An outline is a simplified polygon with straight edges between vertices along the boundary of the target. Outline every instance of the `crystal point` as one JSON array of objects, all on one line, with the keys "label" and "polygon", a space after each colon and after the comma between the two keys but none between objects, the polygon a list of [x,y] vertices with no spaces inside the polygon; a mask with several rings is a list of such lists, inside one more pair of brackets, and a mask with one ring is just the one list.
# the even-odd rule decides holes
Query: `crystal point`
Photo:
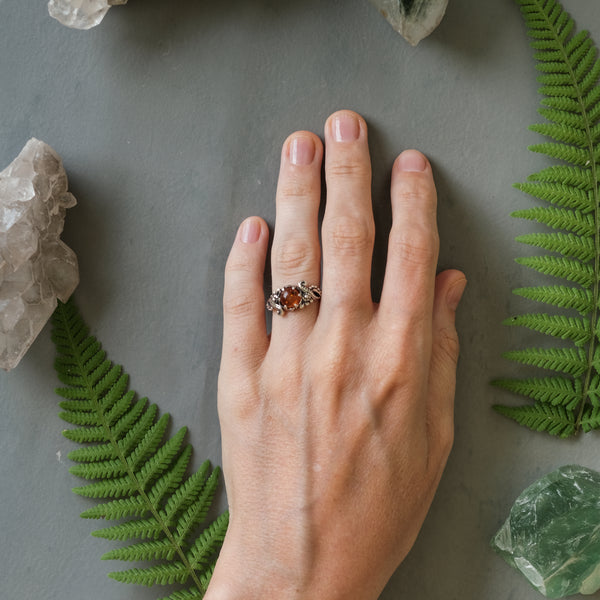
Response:
[{"label": "crystal point", "polygon": [[48,9],[50,15],[64,25],[77,29],[89,29],[97,25],[101,22],[111,6],[118,4],[125,4],[128,0],[49,0]]},{"label": "crystal point", "polygon": [[60,240],[66,209],[76,205],[76,200],[68,191],[67,177],[60,158],[50,146],[36,139],[30,139],[19,155],[0,175],[0,368],[9,370],[15,367],[46,323],[57,305],[57,298],[65,302],[79,283],[78,263],[74,252]]},{"label": "crystal point", "polygon": [[415,46],[424,38],[434,31],[440,23],[446,11],[448,0],[371,0],[396,31],[400,33],[411,45]]},{"label": "crystal point", "polygon": [[593,594],[600,588],[600,473],[584,467],[571,465],[562,467],[537,481],[525,490],[516,500],[505,523],[492,540],[492,547],[512,566],[521,572],[535,588],[548,598],[561,598],[578,593]]}]

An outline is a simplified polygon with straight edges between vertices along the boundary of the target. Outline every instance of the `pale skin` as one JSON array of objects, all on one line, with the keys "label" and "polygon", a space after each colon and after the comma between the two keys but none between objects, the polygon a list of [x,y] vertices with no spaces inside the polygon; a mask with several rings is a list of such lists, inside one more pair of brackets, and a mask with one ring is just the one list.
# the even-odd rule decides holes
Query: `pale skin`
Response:
[{"label": "pale skin", "polygon": [[[436,491],[453,442],[453,411],[458,345],[454,316],[467,280],[457,269],[436,273],[439,242],[436,221],[436,193],[431,166],[425,156],[414,150],[403,151],[393,164],[391,190],[393,222],[389,238],[387,263],[380,303],[372,302],[370,281],[374,231],[371,197],[371,169],[365,119],[350,111],[338,111],[327,120],[324,133],[325,149],[319,137],[307,131],[294,132],[284,143],[276,199],[276,218],[271,263],[273,289],[303,281],[322,285],[322,300],[299,311],[273,316],[272,333],[268,337],[264,309],[263,281],[269,234],[266,222],[252,216],[239,227],[226,267],[224,297],[224,332],[218,403],[222,435],[224,473],[232,520],[205,600],[375,600],[414,543]],[[318,212],[321,193],[321,166],[324,155],[327,197],[319,244]]]}]

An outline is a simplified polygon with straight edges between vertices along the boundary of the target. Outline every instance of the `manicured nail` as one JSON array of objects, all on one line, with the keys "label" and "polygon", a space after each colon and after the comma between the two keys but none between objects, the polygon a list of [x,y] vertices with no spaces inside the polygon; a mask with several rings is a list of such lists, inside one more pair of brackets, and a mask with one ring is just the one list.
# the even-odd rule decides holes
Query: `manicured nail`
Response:
[{"label": "manicured nail", "polygon": [[333,123],[335,140],[339,142],[351,142],[357,140],[360,134],[360,123],[354,114],[342,112],[336,116]]},{"label": "manicured nail", "polygon": [[452,311],[456,311],[463,295],[467,283],[467,279],[460,279],[452,285],[452,287],[448,290],[446,299],[447,305]]},{"label": "manicured nail", "polygon": [[243,222],[240,228],[240,238],[243,243],[249,244],[257,242],[260,237],[261,231],[261,224],[259,220],[255,217],[250,217]]},{"label": "manicured nail", "polygon": [[413,150],[407,150],[400,154],[397,163],[400,171],[411,172],[421,172],[426,169],[427,163],[424,157],[420,152]]},{"label": "manicured nail", "polygon": [[308,165],[312,163],[315,155],[315,146],[313,138],[300,136],[293,139],[290,146],[290,162],[295,165]]}]

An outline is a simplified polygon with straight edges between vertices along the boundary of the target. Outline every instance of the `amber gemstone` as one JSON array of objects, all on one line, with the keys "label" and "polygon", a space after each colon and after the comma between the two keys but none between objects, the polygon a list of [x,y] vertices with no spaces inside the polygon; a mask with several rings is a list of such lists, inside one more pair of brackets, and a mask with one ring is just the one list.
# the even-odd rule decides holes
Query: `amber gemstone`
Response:
[{"label": "amber gemstone", "polygon": [[296,288],[292,286],[283,289],[279,297],[280,302],[283,307],[288,310],[293,310],[299,307],[302,300],[302,293]]}]

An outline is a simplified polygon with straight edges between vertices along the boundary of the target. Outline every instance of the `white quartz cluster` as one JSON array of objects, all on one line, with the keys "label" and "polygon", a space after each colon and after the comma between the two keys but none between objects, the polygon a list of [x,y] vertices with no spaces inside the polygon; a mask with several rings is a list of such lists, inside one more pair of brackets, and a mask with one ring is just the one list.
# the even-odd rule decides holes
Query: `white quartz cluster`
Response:
[{"label": "white quartz cluster", "polygon": [[431,33],[440,23],[446,11],[448,0],[371,0],[393,27],[397,31],[412,45],[416,46],[420,41]]},{"label": "white quartz cluster", "polygon": [[76,199],[67,191],[68,183],[61,159],[51,147],[37,139],[31,139],[12,163],[0,173],[0,368],[10,370],[16,366],[50,317],[57,304],[57,298],[65,303],[79,283],[78,263],[74,252],[60,240],[66,209],[76,205]]},{"label": "white quartz cluster", "polygon": [[77,29],[89,29],[99,24],[106,14],[111,6],[121,4],[125,4],[128,0],[50,0],[48,4],[48,10],[50,15],[64,25]]}]

